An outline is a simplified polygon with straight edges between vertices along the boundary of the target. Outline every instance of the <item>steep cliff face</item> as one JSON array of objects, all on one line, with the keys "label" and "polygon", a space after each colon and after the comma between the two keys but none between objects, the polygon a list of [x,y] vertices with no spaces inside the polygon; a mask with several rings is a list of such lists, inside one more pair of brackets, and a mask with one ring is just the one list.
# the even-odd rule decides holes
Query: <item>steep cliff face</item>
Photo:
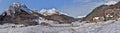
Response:
[{"label": "steep cliff face", "polygon": [[120,10],[120,2],[115,3],[110,5],[106,4],[108,5],[104,4],[96,8],[83,19],[86,21],[99,22],[101,21],[114,20],[118,18],[119,18]]}]

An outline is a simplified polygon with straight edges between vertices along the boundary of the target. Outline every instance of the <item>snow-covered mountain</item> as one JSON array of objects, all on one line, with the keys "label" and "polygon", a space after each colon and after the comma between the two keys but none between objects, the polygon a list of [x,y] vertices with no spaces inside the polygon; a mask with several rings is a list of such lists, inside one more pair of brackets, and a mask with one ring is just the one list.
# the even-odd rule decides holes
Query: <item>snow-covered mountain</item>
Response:
[{"label": "snow-covered mountain", "polygon": [[43,14],[45,16],[56,14],[60,14],[69,15],[67,13],[59,12],[60,11],[55,8],[53,8],[48,10],[46,9],[42,9],[39,13]]},{"label": "snow-covered mountain", "polygon": [[[109,2],[102,5],[96,8],[89,14],[86,17],[84,16],[85,17],[81,16],[84,18],[74,18],[65,13],[59,12],[60,11],[54,8],[50,9],[42,9],[40,12],[35,10],[32,10],[28,8],[27,7],[25,4],[22,4],[18,2],[16,2],[11,5],[10,6],[7,10],[0,15],[0,33],[119,33],[120,31],[120,26],[119,28],[120,22],[120,2]],[[97,22],[95,23],[87,23],[89,22]],[[79,17],[81,17],[80,15]]]},{"label": "snow-covered mountain", "polygon": [[1,24],[8,23],[19,24],[32,25],[37,25],[38,23],[34,21],[31,20],[38,18],[38,16],[32,14],[34,13],[32,13],[33,11],[27,8],[25,4],[22,4],[18,2],[16,2],[11,5],[10,6],[7,10],[0,15],[0,20]]},{"label": "snow-covered mountain", "polygon": [[39,12],[45,16],[56,14],[61,14],[58,12],[59,11],[54,8],[48,10],[44,9],[43,9]]},{"label": "snow-covered mountain", "polygon": [[[22,4],[18,2],[15,2],[11,5],[10,6],[5,12],[6,12],[6,15],[13,15],[17,12],[25,12],[29,14],[32,13],[32,10],[28,9],[26,5],[24,4]],[[3,14],[5,14],[4,12]]]},{"label": "snow-covered mountain", "polygon": [[77,19],[69,16],[65,13],[61,12],[58,12],[60,11],[54,8],[47,10],[46,9],[42,9],[39,13],[45,16],[44,17],[44,18],[49,20],[58,21],[60,23],[70,23],[76,21],[77,21]]},{"label": "snow-covered mountain", "polygon": [[[46,22],[50,20],[50,21],[58,21],[54,23],[71,23],[78,20],[65,14],[66,13],[58,12],[59,10],[56,9],[55,8],[49,9],[49,10],[43,9],[40,12],[39,11],[35,11],[28,8],[27,7],[25,4],[22,4],[18,2],[13,3],[12,5],[10,5],[10,7],[4,12],[0,16],[0,22],[1,22],[1,24],[4,24],[4,23],[13,23],[13,24],[36,25],[40,24],[41,22],[43,22],[44,19],[44,23],[46,21]],[[46,20],[47,20],[47,21]]]}]

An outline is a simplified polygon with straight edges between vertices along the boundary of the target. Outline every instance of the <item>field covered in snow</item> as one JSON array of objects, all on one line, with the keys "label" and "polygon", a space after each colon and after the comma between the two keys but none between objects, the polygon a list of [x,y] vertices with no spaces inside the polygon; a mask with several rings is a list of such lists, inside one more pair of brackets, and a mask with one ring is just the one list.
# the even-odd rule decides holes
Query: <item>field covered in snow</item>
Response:
[{"label": "field covered in snow", "polygon": [[[0,25],[0,33],[119,33],[120,31],[120,20],[116,21],[112,20],[108,20],[110,21],[107,21],[103,23],[75,23],[71,25],[69,24],[61,24],[61,27],[60,25],[59,27],[60,24],[54,25],[56,24],[54,24],[50,26],[44,26],[40,25],[32,26],[25,27],[23,25],[19,25],[9,24]],[[21,26],[22,26],[24,27],[20,27]],[[62,25],[63,25],[64,26],[62,26]],[[76,27],[76,25],[77,25],[77,26]]]}]

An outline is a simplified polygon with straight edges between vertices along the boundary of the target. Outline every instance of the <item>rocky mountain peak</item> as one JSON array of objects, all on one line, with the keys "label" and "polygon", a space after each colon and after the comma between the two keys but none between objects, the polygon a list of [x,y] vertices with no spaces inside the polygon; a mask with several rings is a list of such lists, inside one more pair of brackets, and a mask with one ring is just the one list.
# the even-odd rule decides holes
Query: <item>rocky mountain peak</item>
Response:
[{"label": "rocky mountain peak", "polygon": [[11,6],[11,7],[18,8],[21,6],[21,3],[17,2],[14,2]]},{"label": "rocky mountain peak", "polygon": [[18,2],[14,2],[13,4],[9,6],[7,10],[0,15],[0,21],[2,24],[7,23],[19,24],[30,25],[34,25],[39,24],[35,21],[32,20],[39,18],[39,16],[34,15],[36,12],[33,13],[33,10],[31,10],[28,8],[27,8],[25,4],[22,4]]},{"label": "rocky mountain peak", "polygon": [[[5,24],[5,23],[13,23],[13,24],[23,24],[23,25],[37,25],[40,24],[39,22],[43,19],[45,19],[45,20],[57,21],[57,23],[71,23],[77,20],[77,19],[74,18],[67,15],[66,15],[66,13],[58,12],[59,10],[56,9],[55,8],[49,9],[48,10],[47,9],[43,9],[39,12],[34,10],[31,10],[31,9],[27,8],[27,6],[25,4],[22,4],[18,2],[14,2],[12,5],[10,5],[10,7],[4,12],[0,16],[0,22],[1,24]],[[47,21],[48,23],[49,21]],[[43,18],[41,19],[41,18]]]},{"label": "rocky mountain peak", "polygon": [[16,9],[21,8],[26,8],[28,7],[24,4],[22,4],[18,2],[14,2],[10,7],[14,8],[18,8]]},{"label": "rocky mountain peak", "polygon": [[32,10],[28,9],[25,4],[22,4],[18,2],[15,2],[11,5],[10,6],[3,14],[10,15],[8,16],[12,16],[16,13],[19,12],[23,12],[29,14],[33,13],[32,12]]}]

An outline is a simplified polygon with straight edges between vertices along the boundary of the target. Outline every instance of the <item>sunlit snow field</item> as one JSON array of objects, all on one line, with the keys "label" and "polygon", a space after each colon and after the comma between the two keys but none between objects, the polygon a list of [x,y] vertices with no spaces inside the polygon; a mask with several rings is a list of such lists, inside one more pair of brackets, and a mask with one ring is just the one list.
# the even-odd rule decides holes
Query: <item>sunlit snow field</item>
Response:
[{"label": "sunlit snow field", "polygon": [[[78,23],[78,22],[71,24],[63,24],[63,26],[62,26],[58,24],[57,24],[53,26],[54,25],[48,26],[39,25],[33,26],[24,27],[20,27],[18,26],[22,26],[24,25],[20,25],[8,24],[0,25],[0,33],[119,33],[120,31],[120,19],[117,20],[119,21],[111,20],[105,22],[95,23],[82,23],[84,22]],[[14,26],[16,27],[13,27]]]}]

